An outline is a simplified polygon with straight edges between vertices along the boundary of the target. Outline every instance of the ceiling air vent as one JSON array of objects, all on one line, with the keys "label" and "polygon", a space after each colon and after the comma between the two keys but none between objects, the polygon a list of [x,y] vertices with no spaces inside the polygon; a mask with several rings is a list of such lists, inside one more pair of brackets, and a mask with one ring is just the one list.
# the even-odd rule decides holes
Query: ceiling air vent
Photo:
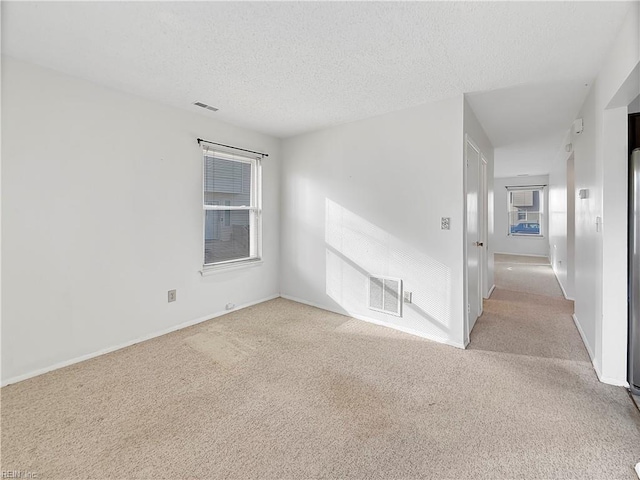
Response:
[{"label": "ceiling air vent", "polygon": [[205,104],[201,102],[194,102],[193,105],[212,111],[218,111],[218,108]]},{"label": "ceiling air vent", "polygon": [[402,280],[393,278],[376,276],[369,276],[369,309],[397,316],[402,316],[402,300],[403,296],[402,289]]}]

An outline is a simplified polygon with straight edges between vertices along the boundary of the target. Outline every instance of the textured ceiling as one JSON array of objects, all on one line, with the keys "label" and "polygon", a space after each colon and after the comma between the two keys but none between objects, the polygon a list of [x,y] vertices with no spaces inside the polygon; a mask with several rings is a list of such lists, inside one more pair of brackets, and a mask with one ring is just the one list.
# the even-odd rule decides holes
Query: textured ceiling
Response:
[{"label": "textured ceiling", "polygon": [[[124,91],[205,114],[235,124],[282,137],[421,104],[467,92],[480,92],[469,97],[474,110],[497,146],[529,141],[536,135],[548,137],[571,121],[602,61],[630,4],[594,2],[473,2],[413,3],[217,2],[2,2],[2,48],[4,53]],[[218,107],[220,112],[206,112],[189,105],[196,100]]]}]

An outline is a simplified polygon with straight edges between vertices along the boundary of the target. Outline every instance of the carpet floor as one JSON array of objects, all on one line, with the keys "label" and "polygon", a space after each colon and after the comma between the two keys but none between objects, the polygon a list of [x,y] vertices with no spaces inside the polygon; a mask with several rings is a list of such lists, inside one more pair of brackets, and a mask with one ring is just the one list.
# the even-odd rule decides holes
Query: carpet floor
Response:
[{"label": "carpet floor", "polygon": [[506,255],[504,254],[495,254],[494,259],[494,282],[497,288],[508,290],[554,297],[563,297],[562,291],[551,267],[547,257]]},{"label": "carpet floor", "polygon": [[599,383],[570,316],[573,305],[559,296],[543,296],[497,287],[473,331],[469,350],[457,349],[283,299],[277,299],[1,389],[2,471],[35,472],[38,479],[113,478],[356,479],[527,479],[556,478],[591,479],[635,479],[634,466],[640,459],[640,415],[624,389]]}]

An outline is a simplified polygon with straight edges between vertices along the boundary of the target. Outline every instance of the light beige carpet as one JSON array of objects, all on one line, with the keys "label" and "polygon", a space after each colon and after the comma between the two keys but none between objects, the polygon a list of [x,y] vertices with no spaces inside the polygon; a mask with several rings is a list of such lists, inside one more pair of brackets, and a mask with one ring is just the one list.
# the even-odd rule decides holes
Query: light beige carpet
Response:
[{"label": "light beige carpet", "polygon": [[499,254],[494,254],[494,282],[497,288],[548,296],[563,297],[563,294],[547,257],[523,256]]},{"label": "light beige carpet", "polygon": [[546,265],[550,265],[549,257],[543,256],[523,255],[507,254],[499,254],[494,254],[494,259],[495,263],[508,263],[523,264]]},{"label": "light beige carpet", "polygon": [[464,351],[282,299],[278,299],[2,389],[2,470],[36,471],[38,478],[104,478],[367,479],[482,479],[514,478],[634,479],[633,465],[640,460],[640,415],[623,389],[601,384],[597,380],[570,317],[571,305],[564,300],[497,289],[473,331],[470,349]]}]

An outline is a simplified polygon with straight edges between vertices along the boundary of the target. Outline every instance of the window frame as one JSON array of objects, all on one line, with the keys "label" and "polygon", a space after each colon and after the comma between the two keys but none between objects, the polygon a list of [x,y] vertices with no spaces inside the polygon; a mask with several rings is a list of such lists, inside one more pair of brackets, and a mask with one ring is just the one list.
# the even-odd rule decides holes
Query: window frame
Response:
[{"label": "window frame", "polygon": [[[202,181],[201,185],[202,193],[201,205],[202,209],[202,248],[201,255],[202,269],[200,273],[204,274],[220,270],[258,264],[262,263],[262,173],[261,156],[252,156],[242,155],[203,145],[202,150]],[[227,212],[230,220],[233,211],[249,211],[249,256],[240,258],[211,263],[206,263],[206,219],[207,211]],[[213,158],[247,164],[251,165],[250,194],[250,200],[248,206],[214,205],[206,205],[206,178],[207,158]]]},{"label": "window frame", "polygon": [[[507,230],[507,237],[530,238],[544,238],[546,233],[544,227],[544,221],[546,214],[547,203],[545,200],[545,191],[546,185],[516,185],[510,186],[506,186],[507,193],[506,200]],[[527,233],[512,233],[511,230],[512,225],[511,222],[512,193],[520,191],[538,191],[539,206],[537,212],[530,212],[538,214],[539,233],[535,234]],[[518,211],[518,223],[521,223],[520,216]],[[524,222],[533,223],[528,221],[525,217]]]}]

